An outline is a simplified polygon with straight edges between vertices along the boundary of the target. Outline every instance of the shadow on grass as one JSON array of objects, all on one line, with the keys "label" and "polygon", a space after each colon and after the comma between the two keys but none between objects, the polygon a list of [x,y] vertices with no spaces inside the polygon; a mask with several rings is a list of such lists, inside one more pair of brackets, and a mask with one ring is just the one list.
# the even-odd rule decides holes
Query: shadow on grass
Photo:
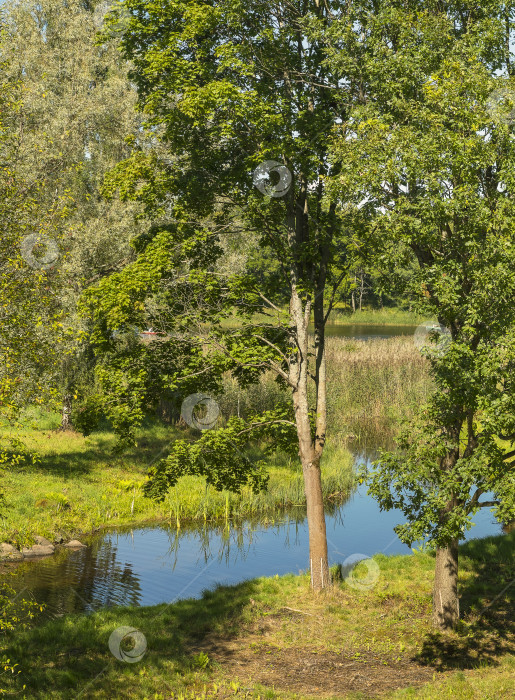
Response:
[{"label": "shadow on grass", "polygon": [[513,612],[515,608],[515,531],[508,535],[472,540],[460,546],[460,567],[469,573],[467,580],[460,585],[460,600],[461,618],[456,634],[444,635],[432,632],[425,638],[418,660],[442,670],[477,668],[480,664],[497,665],[500,656],[515,653],[515,621]]},{"label": "shadow on grass", "polygon": [[63,477],[70,476],[78,476],[89,473],[100,464],[107,467],[111,466],[116,467],[131,465],[144,472],[154,460],[165,457],[172,440],[171,438],[152,438],[152,440],[142,441],[135,446],[119,452],[113,450],[113,440],[96,438],[94,446],[82,449],[80,453],[74,452],[65,452],[53,455],[42,455],[35,469]]},{"label": "shadow on grass", "polygon": [[[162,429],[158,435],[154,424],[149,427],[143,426],[142,431],[147,430],[147,434],[138,435],[136,445],[117,449],[117,439],[115,435],[106,431],[92,434],[87,443],[82,443],[79,449],[66,449],[66,444],[62,444],[62,451],[50,451],[46,453],[44,449],[37,450],[38,459],[37,464],[23,467],[24,471],[45,473],[65,478],[81,476],[89,473],[100,464],[106,467],[112,466],[117,467],[131,465],[143,472],[157,459],[165,457],[170,446],[177,438],[182,437],[177,429],[170,429],[169,434],[163,434]],[[48,435],[48,447],[53,450],[52,435]],[[81,435],[77,433],[69,433],[74,440]]]},{"label": "shadow on grass", "polygon": [[[257,589],[255,581],[247,581],[232,587],[219,587],[213,591],[206,592],[201,600],[190,599],[167,605],[104,609],[90,616],[73,615],[53,621],[29,630],[19,631],[4,640],[2,657],[13,659],[20,664],[21,674],[16,678],[5,678],[1,685],[9,694],[21,691],[22,685],[26,686],[25,697],[52,698],[126,697],[118,685],[122,677],[128,683],[142,672],[151,678],[158,677],[183,676],[197,667],[193,650],[210,633],[215,633],[222,643],[236,633],[240,625],[243,609]],[[147,647],[144,657],[138,663],[126,663],[115,658],[109,649],[109,640],[112,632],[122,626],[136,628],[144,635]]]}]

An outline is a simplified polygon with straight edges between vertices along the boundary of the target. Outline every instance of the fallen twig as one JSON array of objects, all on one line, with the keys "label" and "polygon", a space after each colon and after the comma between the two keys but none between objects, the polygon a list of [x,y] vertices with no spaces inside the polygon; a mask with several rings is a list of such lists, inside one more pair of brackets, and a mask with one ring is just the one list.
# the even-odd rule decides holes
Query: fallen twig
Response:
[{"label": "fallen twig", "polygon": [[313,614],[300,610],[292,608],[287,606],[284,606],[280,609],[282,610],[286,610],[302,614],[304,615],[313,616]]}]

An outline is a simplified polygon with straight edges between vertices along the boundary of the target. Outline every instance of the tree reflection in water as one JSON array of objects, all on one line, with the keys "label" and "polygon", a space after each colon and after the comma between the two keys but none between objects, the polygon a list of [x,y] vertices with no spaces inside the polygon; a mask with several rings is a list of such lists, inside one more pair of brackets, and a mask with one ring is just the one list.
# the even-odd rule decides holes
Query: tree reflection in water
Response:
[{"label": "tree reflection in water", "polygon": [[[308,564],[306,557],[308,537],[304,507],[294,507],[274,521],[229,519],[220,523],[180,527],[162,524],[105,531],[86,540],[88,547],[75,552],[61,551],[52,557],[38,562],[23,562],[6,581],[25,599],[31,599],[46,606],[42,619],[70,613],[89,612],[110,606],[149,605],[172,602],[180,598],[202,595],[202,591],[221,583],[234,584],[250,578],[307,570]],[[360,486],[344,503],[336,500],[327,504],[326,510],[332,563],[336,563],[357,552],[370,556],[378,552],[410,554],[410,549],[399,541],[392,530],[402,519],[402,514],[394,511],[381,512],[376,502],[366,494],[366,486]],[[501,525],[494,523],[488,513],[484,513],[469,536],[479,537],[501,533]],[[4,570],[16,565],[4,565]]]}]

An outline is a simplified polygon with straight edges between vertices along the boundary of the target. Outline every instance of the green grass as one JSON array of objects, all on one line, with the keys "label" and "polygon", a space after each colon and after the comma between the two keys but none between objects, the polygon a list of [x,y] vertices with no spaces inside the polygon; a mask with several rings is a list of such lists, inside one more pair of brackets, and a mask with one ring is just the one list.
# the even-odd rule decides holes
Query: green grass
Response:
[{"label": "green grass", "polygon": [[[141,431],[137,446],[121,454],[113,453],[117,438],[109,431],[97,432],[86,438],[77,433],[54,431],[58,416],[44,415],[38,418],[46,429],[30,424],[18,433],[28,448],[39,454],[39,463],[4,469],[1,485],[7,499],[0,518],[0,539],[21,546],[30,542],[36,534],[55,540],[59,535],[67,539],[100,527],[142,523],[147,521],[168,519],[179,527],[184,523],[209,521],[227,518],[270,517],[289,506],[305,504],[301,467],[278,452],[270,461],[268,491],[255,494],[246,486],[240,495],[208,487],[201,477],[185,477],[172,489],[163,503],[157,503],[145,497],[141,490],[149,464],[165,451],[174,439],[188,436],[188,430],[148,421]],[[327,451],[323,464],[324,495],[335,499],[349,492],[353,485],[352,457],[346,449],[334,445]]]},{"label": "green grass", "polygon": [[397,433],[402,420],[409,419],[417,408],[426,401],[433,388],[432,380],[429,374],[429,364],[415,346],[411,336],[402,336],[385,339],[376,339],[365,342],[335,337],[329,338],[327,343],[328,405],[328,424],[332,435],[354,436],[356,443],[364,446],[390,448]]},{"label": "green grass", "polygon": [[353,312],[349,309],[344,311],[336,309],[331,313],[330,320],[330,324],[341,325],[361,324],[370,325],[418,325],[429,320],[427,318],[414,312],[398,308],[385,307],[381,309],[364,309],[360,311]]},{"label": "green grass", "polygon": [[[381,573],[373,589],[358,591],[343,581],[335,581],[333,588],[318,595],[310,592],[308,575],[256,579],[206,592],[200,600],[184,600],[171,605],[106,609],[91,615],[66,616],[38,627],[7,634],[2,643],[4,656],[19,663],[19,676],[3,675],[3,689],[22,698],[76,698],[80,692],[84,698],[293,698],[328,697],[355,700],[378,695],[395,700],[409,698],[451,700],[511,698],[515,695],[514,630],[512,614],[515,590],[505,585],[515,577],[513,554],[515,533],[469,542],[461,547],[460,585],[462,618],[458,632],[444,636],[434,634],[430,627],[431,590],[434,562],[432,555],[420,552],[406,556],[374,556]],[[138,629],[146,638],[147,652],[136,664],[116,660],[107,647],[111,633],[122,625]]]},{"label": "green grass", "polygon": [[[349,306],[344,309],[336,308],[331,312],[328,325],[381,325],[416,326],[430,319],[414,312],[398,308],[383,307],[382,309],[364,309],[360,311],[353,312]],[[252,323],[271,323],[284,322],[287,318],[287,310],[285,307],[280,314],[274,311],[269,314],[253,314]],[[222,327],[237,327],[242,323],[238,316],[234,316],[222,321]]]}]

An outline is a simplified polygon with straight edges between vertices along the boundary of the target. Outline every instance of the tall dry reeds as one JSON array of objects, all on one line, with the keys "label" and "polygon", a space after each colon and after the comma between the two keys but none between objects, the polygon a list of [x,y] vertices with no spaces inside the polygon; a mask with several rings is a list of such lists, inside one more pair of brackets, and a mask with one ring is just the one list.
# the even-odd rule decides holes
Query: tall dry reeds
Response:
[{"label": "tall dry reeds", "polygon": [[[330,436],[339,443],[350,439],[362,446],[373,447],[390,447],[402,420],[410,417],[417,406],[425,401],[431,390],[432,382],[429,372],[429,364],[416,347],[411,336],[363,341],[339,337],[327,337],[328,397],[328,421]],[[226,378],[223,396],[219,398],[222,414],[226,416],[238,414],[245,417],[251,413],[270,409],[279,403],[284,404],[290,400],[288,390],[279,386],[271,373],[263,376],[259,384],[242,390],[232,378]]]},{"label": "tall dry reeds", "polygon": [[329,385],[328,398],[329,424],[331,431],[353,435],[360,443],[383,447],[390,446],[402,419],[408,419],[418,405],[426,400],[432,386],[428,362],[416,347],[411,336],[404,336],[385,339],[376,339],[367,341],[351,340],[344,338],[329,338],[327,344],[328,381]]}]

